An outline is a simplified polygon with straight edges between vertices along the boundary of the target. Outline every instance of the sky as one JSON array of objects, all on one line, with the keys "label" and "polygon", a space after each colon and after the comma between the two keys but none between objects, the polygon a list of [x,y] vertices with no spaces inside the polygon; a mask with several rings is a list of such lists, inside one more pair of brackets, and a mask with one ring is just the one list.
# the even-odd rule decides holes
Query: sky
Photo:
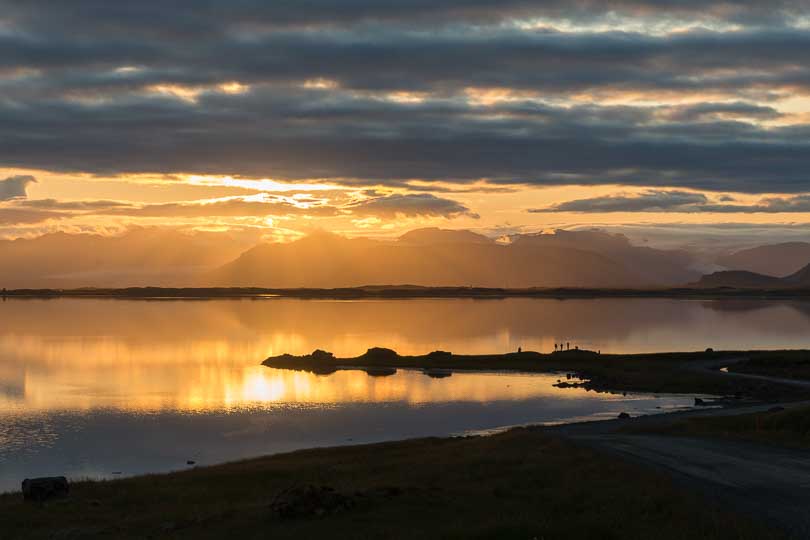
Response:
[{"label": "sky", "polygon": [[652,0],[501,0],[277,0],[72,1],[0,0],[0,238],[32,237],[51,232],[117,234],[134,226],[168,227],[186,231],[221,231],[269,241],[288,241],[319,229],[353,236],[392,237],[410,229],[427,226],[470,229],[493,236],[574,227],[603,227],[673,242],[727,235],[770,241],[810,237],[810,4],[805,0],[754,1]]}]

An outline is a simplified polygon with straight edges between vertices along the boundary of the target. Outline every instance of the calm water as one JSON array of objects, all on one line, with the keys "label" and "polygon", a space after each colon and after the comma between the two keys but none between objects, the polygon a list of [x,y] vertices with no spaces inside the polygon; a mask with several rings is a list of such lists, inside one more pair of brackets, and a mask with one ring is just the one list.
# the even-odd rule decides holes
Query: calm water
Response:
[{"label": "calm water", "polygon": [[617,396],[553,388],[557,376],[459,372],[446,379],[432,379],[416,371],[401,371],[392,377],[376,378],[361,372],[341,372],[325,377],[260,367],[263,358],[284,352],[303,353],[318,347],[343,355],[357,355],[372,346],[388,346],[404,353],[424,353],[436,349],[473,353],[528,349],[549,351],[555,342],[567,341],[606,352],[627,352],[700,349],[810,347],[810,308],[807,304],[744,301],[624,300],[490,300],[308,301],[285,299],[192,301],[56,300],[10,300],[0,303],[0,490],[16,489],[24,476],[57,474],[104,477],[183,468],[189,459],[206,464],[305,447],[468,432],[517,424],[615,416],[620,411],[650,413],[691,404],[691,396]]}]

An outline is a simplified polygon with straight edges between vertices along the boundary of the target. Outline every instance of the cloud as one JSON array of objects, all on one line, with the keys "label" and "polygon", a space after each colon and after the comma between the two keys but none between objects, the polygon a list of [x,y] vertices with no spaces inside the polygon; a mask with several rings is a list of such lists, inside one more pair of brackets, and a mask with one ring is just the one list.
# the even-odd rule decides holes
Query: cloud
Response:
[{"label": "cloud", "polygon": [[201,3],[194,0],[178,0],[168,3],[157,0],[142,0],[135,5],[123,6],[101,0],[75,0],[69,5],[55,4],[47,0],[29,0],[22,2],[4,0],[1,4],[5,16],[27,30],[31,25],[63,34],[67,28],[94,34],[102,33],[117,36],[126,31],[136,34],[180,40],[191,37],[204,37],[221,32],[223,28],[250,30],[295,26],[313,26],[323,28],[360,25],[376,22],[440,25],[456,22],[495,23],[517,19],[553,18],[579,22],[613,20],[629,17],[654,20],[684,18],[705,22],[726,21],[741,24],[777,24],[807,12],[807,4],[802,0],[774,0],[764,4],[759,0],[686,0],[680,1],[638,0],[504,0],[494,3],[484,0],[389,0],[385,2],[374,0],[309,0],[305,2],[266,2],[259,0],[241,0],[237,2],[222,0]]},{"label": "cloud", "polygon": [[265,193],[241,197],[237,196],[218,199],[146,204],[107,200],[62,201],[53,199],[20,200],[12,202],[13,206],[1,209],[8,212],[8,219],[3,223],[11,223],[13,219],[19,219],[23,222],[54,217],[124,216],[134,218],[207,218],[276,217],[295,215],[304,215],[319,218],[346,216],[372,216],[384,219],[393,219],[401,216],[410,217],[433,217],[454,218],[464,215],[478,219],[478,215],[470,211],[467,207],[456,201],[426,193],[385,194],[373,189],[360,192],[362,198],[353,200],[341,194],[332,198],[317,198],[305,193],[297,193],[290,196],[282,196]]},{"label": "cloud", "polygon": [[111,209],[121,209],[131,207],[131,203],[108,200],[61,201],[49,198],[50,199],[33,199],[16,202],[17,207],[35,208],[38,209],[60,211],[75,211],[98,212]]},{"label": "cloud", "polygon": [[51,219],[61,219],[69,216],[65,213],[37,210],[31,210],[15,208],[0,207],[0,225],[6,226],[11,225],[31,224],[38,223]]},{"label": "cloud", "polygon": [[650,190],[637,195],[615,195],[574,200],[555,204],[548,207],[527,210],[531,213],[548,213],[567,212],[590,213],[634,212],[722,213],[810,213],[810,195],[805,194],[788,197],[773,197],[763,198],[758,204],[719,204],[736,200],[728,196],[718,196],[718,202],[713,202],[705,194],[692,192],[657,190]]},{"label": "cloud", "polygon": [[478,214],[471,212],[467,207],[456,201],[425,193],[423,194],[395,194],[363,200],[346,206],[354,215],[371,216],[390,219],[400,216],[411,217],[433,217],[454,218],[464,215],[475,219],[479,218]]},{"label": "cloud", "polygon": [[770,120],[779,118],[784,115],[772,107],[753,104],[738,101],[729,103],[715,103],[711,102],[674,108],[669,115],[670,120],[682,122],[709,121],[728,119],[748,119],[753,118]]},{"label": "cloud", "polygon": [[29,184],[36,182],[35,177],[28,175],[20,175],[9,177],[0,181],[0,201],[4,201],[21,198],[25,198],[27,195],[26,191]]},{"label": "cloud", "polygon": [[698,193],[678,191],[658,191],[652,190],[639,195],[616,195],[575,200],[556,204],[547,208],[535,209],[529,209],[530,213],[571,212],[593,212],[598,213],[621,212],[679,211],[685,211],[682,209],[707,203],[708,199],[705,195]]},{"label": "cloud", "polygon": [[324,205],[316,205],[306,206],[298,205],[280,198],[265,195],[263,198],[247,198],[233,197],[222,200],[136,205],[120,208],[110,208],[101,212],[110,215],[124,215],[134,217],[151,218],[162,217],[173,218],[238,217],[258,217],[291,215],[332,216],[337,214],[337,210],[333,207]]},{"label": "cloud", "polygon": [[462,184],[489,178],[491,185],[618,184],[759,193],[799,193],[806,190],[810,165],[810,127],[802,115],[779,106],[780,98],[810,96],[810,77],[805,69],[810,35],[798,22],[810,14],[807,1],[689,0],[681,2],[650,0],[507,0],[495,3],[482,0],[314,0],[303,2],[145,0],[125,6],[102,0],[76,0],[65,5],[44,0],[0,1],[0,36],[0,69],[3,99],[0,103],[0,165],[105,174],[132,173],[190,173],[399,186],[414,180]]}]

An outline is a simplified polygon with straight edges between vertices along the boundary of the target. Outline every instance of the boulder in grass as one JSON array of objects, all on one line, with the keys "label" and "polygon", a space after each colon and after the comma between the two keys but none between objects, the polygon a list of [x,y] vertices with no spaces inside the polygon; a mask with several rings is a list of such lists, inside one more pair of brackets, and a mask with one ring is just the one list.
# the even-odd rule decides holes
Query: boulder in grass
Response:
[{"label": "boulder in grass", "polygon": [[69,491],[69,484],[67,479],[63,475],[58,477],[45,477],[29,479],[25,479],[22,483],[22,489],[24,500],[32,502],[44,502],[48,500],[68,497]]},{"label": "boulder in grass", "polygon": [[334,356],[333,353],[319,349],[315,349],[310,355],[312,359],[316,360],[325,361],[334,360]]}]

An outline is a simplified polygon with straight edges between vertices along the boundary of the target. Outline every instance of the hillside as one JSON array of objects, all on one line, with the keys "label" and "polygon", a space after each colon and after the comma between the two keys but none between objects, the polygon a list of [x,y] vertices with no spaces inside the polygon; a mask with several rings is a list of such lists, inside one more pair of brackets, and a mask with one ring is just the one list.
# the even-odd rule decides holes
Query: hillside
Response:
[{"label": "hillside", "polygon": [[780,277],[790,275],[805,267],[810,261],[810,243],[802,242],[790,242],[784,243],[765,245],[739,251],[717,258],[717,264],[731,270],[739,270]]},{"label": "hillside", "polygon": [[684,283],[697,277],[686,269],[685,261],[667,252],[633,247],[625,239],[605,234],[565,232],[554,241],[555,235],[546,235],[550,240],[537,236],[513,238],[512,244],[500,244],[486,237],[465,231],[443,231],[436,228],[408,232],[397,241],[386,242],[363,239],[348,239],[325,233],[320,233],[289,244],[267,244],[256,246],[235,260],[207,276],[206,281],[212,285],[284,287],[349,287],[373,284],[405,284],[429,286],[453,285],[491,287],[550,287],[573,286],[604,287],[647,287]]},{"label": "hillside", "polygon": [[189,284],[199,272],[216,267],[237,256],[245,247],[223,234],[203,234],[189,235],[170,230],[145,228],[132,230],[124,235],[111,237],[89,234],[52,233],[35,238],[0,242],[0,286],[8,288],[21,287],[62,287],[164,285]]},{"label": "hillside", "polygon": [[810,288],[810,264],[788,277],[781,278],[745,271],[727,271],[717,272],[702,277],[694,286],[704,288],[715,288],[768,289]]}]

